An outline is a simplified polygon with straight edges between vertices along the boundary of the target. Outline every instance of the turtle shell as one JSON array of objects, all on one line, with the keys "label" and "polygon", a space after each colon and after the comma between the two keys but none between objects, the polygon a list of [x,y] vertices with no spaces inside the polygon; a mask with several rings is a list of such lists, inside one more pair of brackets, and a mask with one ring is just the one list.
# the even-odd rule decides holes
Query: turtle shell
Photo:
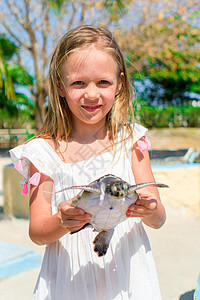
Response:
[{"label": "turtle shell", "polygon": [[126,215],[128,208],[131,204],[135,203],[138,198],[138,194],[134,191],[135,192],[128,192],[131,185],[124,181],[120,178],[113,175],[107,175],[98,179],[87,186],[87,188],[91,188],[86,190],[86,187],[76,196],[72,202],[72,206],[73,205],[84,210],[92,215],[90,223],[94,228],[97,231],[109,230],[127,218]]},{"label": "turtle shell", "polygon": [[[94,246],[94,251],[97,252],[98,256],[102,256],[106,254],[111,239],[116,226],[127,218],[126,213],[130,205],[135,203],[139,197],[136,190],[146,186],[153,185],[160,187],[169,187],[164,184],[152,182],[150,183],[144,183],[135,185],[131,185],[127,182],[118,177],[111,174],[109,174],[99,178],[88,185],[82,186],[74,186],[66,188],[63,191],[67,189],[81,189],[81,192],[75,197],[71,203],[73,205],[84,210],[92,215],[89,225],[93,227],[93,228],[100,233],[96,237],[93,242]],[[82,229],[86,227],[84,226]]]}]

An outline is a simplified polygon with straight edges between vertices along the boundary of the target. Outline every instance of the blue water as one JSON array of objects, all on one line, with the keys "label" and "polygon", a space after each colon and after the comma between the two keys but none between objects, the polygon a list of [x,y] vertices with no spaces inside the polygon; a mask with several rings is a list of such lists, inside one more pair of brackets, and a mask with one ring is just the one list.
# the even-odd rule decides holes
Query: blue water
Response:
[{"label": "blue water", "polygon": [[29,269],[37,268],[41,266],[42,257],[43,256],[39,253],[34,252],[31,248],[22,246],[18,246],[13,244],[2,242],[0,240],[0,280],[4,278],[12,276],[22,272]]},{"label": "blue water", "polygon": [[180,163],[182,164],[174,162],[173,164],[162,164],[164,163],[158,164],[153,164],[153,162],[151,163],[152,169],[153,170],[158,170],[159,168],[159,170],[163,169],[161,170],[168,169],[186,169],[191,168],[200,167],[200,163]]}]

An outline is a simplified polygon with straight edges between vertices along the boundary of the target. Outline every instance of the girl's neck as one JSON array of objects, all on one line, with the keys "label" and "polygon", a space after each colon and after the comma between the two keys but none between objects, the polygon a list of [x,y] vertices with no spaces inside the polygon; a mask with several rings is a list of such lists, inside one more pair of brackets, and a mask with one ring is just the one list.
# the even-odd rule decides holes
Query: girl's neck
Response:
[{"label": "girl's neck", "polygon": [[100,127],[95,124],[93,125],[75,128],[74,129],[70,135],[68,140],[70,141],[74,141],[81,144],[89,144],[94,142],[98,140],[103,140],[108,138],[108,133],[106,128],[105,125]]},{"label": "girl's neck", "polygon": [[79,128],[80,130],[73,130],[73,131],[68,138],[67,145],[65,140],[61,140],[56,142],[56,143],[51,140],[46,140],[50,145],[57,153],[61,159],[65,163],[74,163],[82,161],[102,153],[105,152],[111,151],[113,146],[111,141],[110,141],[108,132],[105,126],[101,127],[97,127],[97,125],[91,125],[87,131],[85,126],[82,131],[80,126]]}]

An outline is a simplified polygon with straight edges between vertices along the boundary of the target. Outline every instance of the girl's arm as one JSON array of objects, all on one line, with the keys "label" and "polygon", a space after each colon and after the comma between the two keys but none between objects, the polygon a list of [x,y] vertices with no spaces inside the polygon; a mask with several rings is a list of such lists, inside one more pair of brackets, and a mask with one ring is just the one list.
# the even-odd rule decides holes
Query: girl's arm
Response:
[{"label": "girl's arm", "polygon": [[[65,201],[61,202],[58,207],[58,212],[52,216],[51,207],[51,202],[53,186],[53,182],[52,179],[45,175],[41,174],[40,184],[36,187],[31,184],[30,191],[30,214],[29,235],[32,241],[40,245],[48,244],[54,242],[67,233],[76,231],[82,228],[85,224],[89,222],[91,216],[87,214],[81,209],[76,208],[70,205]],[[30,170],[30,176],[32,176],[35,172],[39,172],[31,163]]]},{"label": "girl's arm", "polygon": [[[164,207],[161,202],[158,191],[157,187],[151,186],[141,189],[138,193],[140,198],[135,204],[130,206],[127,212],[127,217],[140,217],[143,222],[147,225],[154,228],[160,228],[164,223],[166,219],[166,215]],[[134,145],[132,153],[132,168],[136,184],[140,183],[151,182],[155,182],[155,180],[151,168],[149,155],[148,150],[142,152],[138,149],[136,145]]]}]

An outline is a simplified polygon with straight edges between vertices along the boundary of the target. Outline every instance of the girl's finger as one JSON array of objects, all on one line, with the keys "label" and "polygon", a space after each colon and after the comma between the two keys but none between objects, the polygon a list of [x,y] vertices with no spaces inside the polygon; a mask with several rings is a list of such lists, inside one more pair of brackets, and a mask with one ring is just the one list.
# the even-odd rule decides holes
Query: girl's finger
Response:
[{"label": "girl's finger", "polygon": [[140,199],[136,201],[136,204],[139,208],[140,206],[145,207],[151,210],[153,210],[157,208],[157,200],[155,199],[148,200],[142,199]]},{"label": "girl's finger", "polygon": [[140,207],[133,207],[130,209],[128,209],[127,214],[126,212],[127,216],[129,216],[134,217],[132,216],[136,217],[134,216],[139,215],[141,216],[141,214],[145,214],[147,210],[148,209],[143,208],[145,207],[138,208]]},{"label": "girl's finger", "polygon": [[61,202],[58,206],[58,211],[64,213],[68,215],[78,215],[83,214],[81,215],[85,214],[85,211],[83,209],[79,208],[77,208],[73,206],[68,203],[66,202],[68,201],[65,201]]},{"label": "girl's finger", "polygon": [[73,216],[84,215],[85,213],[85,211],[79,208],[76,208],[71,206],[69,209],[69,207],[65,209],[65,208],[63,209],[62,207],[62,212],[68,215],[73,215],[71,216],[75,215]]},{"label": "girl's finger", "polygon": [[151,211],[147,209],[142,209],[144,210],[136,211],[127,211],[126,216],[129,217],[139,217],[139,218],[152,215],[152,211]]},{"label": "girl's finger", "polygon": [[69,220],[61,220],[61,226],[64,228],[69,230],[70,231],[74,230],[74,231],[83,227],[87,222],[87,221],[70,220]]},{"label": "girl's finger", "polygon": [[87,221],[90,220],[92,216],[89,214],[84,213],[86,214],[72,215],[68,214],[70,215],[63,213],[61,213],[61,219],[68,221],[66,220],[70,220],[85,221],[83,220]]},{"label": "girl's finger", "polygon": [[153,200],[152,201],[150,200],[138,200],[138,203],[140,202],[140,204],[136,204],[130,206],[127,211],[127,217],[143,217],[149,215],[151,215],[153,210],[154,211],[157,207],[157,201]]}]

